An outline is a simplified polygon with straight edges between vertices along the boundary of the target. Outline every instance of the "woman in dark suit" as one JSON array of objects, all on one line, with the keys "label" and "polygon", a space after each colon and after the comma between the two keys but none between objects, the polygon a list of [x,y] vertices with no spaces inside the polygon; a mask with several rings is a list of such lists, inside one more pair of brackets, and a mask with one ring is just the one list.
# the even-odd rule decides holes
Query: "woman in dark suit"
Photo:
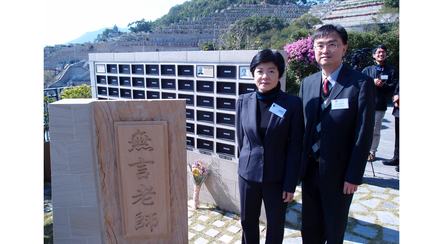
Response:
[{"label": "woman in dark suit", "polygon": [[242,243],[252,244],[259,243],[259,219],[262,200],[264,202],[267,219],[266,243],[283,243],[285,215],[288,202],[292,201],[299,175],[304,125],[302,106],[301,100],[297,96],[286,93],[280,90],[280,79],[284,73],[285,65],[284,59],[278,51],[264,50],[255,55],[250,65],[250,70],[254,78],[258,91],[240,95],[237,101],[236,112],[236,127],[239,155],[239,164],[238,168],[241,216],[241,222],[243,230]]}]

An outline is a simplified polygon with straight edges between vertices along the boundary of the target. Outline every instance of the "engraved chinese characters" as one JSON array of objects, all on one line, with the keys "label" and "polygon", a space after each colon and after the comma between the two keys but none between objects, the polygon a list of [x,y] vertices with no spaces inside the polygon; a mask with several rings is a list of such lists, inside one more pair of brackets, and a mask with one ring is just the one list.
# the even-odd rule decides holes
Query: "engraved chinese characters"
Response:
[{"label": "engraved chinese characters", "polygon": [[169,222],[170,222],[169,184],[168,133],[166,121],[140,121],[138,122],[115,122],[115,130],[118,159],[119,176],[120,176],[119,184],[124,232],[124,236],[129,237],[163,237],[170,234]]},{"label": "engraved chinese characters", "polygon": [[137,130],[132,136],[132,140],[128,142],[131,146],[132,148],[127,150],[130,152],[133,151],[135,149],[138,151],[142,150],[147,150],[152,151],[153,149],[147,142],[151,141],[151,140],[145,132],[140,132],[138,128]]}]

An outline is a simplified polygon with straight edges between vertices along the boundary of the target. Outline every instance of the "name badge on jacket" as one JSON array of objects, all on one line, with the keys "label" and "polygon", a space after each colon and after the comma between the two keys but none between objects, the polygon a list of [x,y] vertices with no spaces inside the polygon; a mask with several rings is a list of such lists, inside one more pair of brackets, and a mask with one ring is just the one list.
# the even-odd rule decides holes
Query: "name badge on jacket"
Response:
[{"label": "name badge on jacket", "polygon": [[387,80],[388,79],[388,75],[381,75],[381,79],[383,80]]},{"label": "name badge on jacket", "polygon": [[282,119],[286,111],[286,109],[282,107],[275,103],[273,103],[269,110],[269,111],[278,116]]},{"label": "name badge on jacket", "polygon": [[331,101],[331,105],[332,105],[331,109],[333,110],[344,109],[348,109],[349,107],[348,98],[344,98],[342,99],[335,99]]}]

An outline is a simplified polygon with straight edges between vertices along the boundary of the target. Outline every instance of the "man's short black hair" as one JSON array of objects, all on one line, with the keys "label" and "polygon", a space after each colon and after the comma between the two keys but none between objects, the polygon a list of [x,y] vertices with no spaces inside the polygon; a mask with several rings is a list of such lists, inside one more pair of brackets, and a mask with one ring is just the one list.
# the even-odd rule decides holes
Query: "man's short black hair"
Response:
[{"label": "man's short black hair", "polygon": [[314,43],[315,39],[315,38],[320,37],[327,36],[331,34],[332,33],[337,33],[340,37],[341,38],[344,45],[347,45],[347,42],[348,36],[346,31],[345,28],[338,24],[337,26],[330,24],[326,25],[324,25],[317,29],[314,33],[312,37],[312,43]]},{"label": "man's short black hair", "polygon": [[380,45],[376,46],[374,49],[373,47],[372,53],[375,54],[378,48],[379,49],[380,48],[385,50],[386,53],[387,51],[386,46],[384,45]]},{"label": "man's short black hair", "polygon": [[275,50],[266,49],[257,53],[253,58],[250,64],[250,70],[253,76],[257,65],[261,63],[273,62],[276,66],[278,70],[280,79],[283,76],[285,68],[285,61],[283,57],[279,52]]}]

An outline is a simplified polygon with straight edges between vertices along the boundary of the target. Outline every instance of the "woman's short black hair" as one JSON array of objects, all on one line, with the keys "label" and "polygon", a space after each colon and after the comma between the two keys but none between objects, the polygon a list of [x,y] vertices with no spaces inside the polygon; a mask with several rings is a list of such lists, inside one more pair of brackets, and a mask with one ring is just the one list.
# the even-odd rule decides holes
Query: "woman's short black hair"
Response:
[{"label": "woman's short black hair", "polygon": [[328,25],[324,25],[317,29],[312,36],[312,42],[314,45],[314,40],[318,37],[324,37],[329,35],[333,33],[337,33],[342,40],[343,44],[343,45],[347,45],[348,35],[345,29],[345,28],[338,24],[339,25],[335,25],[329,24]]},{"label": "woman's short black hair", "polygon": [[266,49],[257,53],[253,58],[250,64],[250,70],[253,76],[257,65],[261,63],[273,62],[276,66],[278,70],[279,74],[279,79],[283,76],[285,68],[285,61],[283,57],[279,52],[275,50]]}]

